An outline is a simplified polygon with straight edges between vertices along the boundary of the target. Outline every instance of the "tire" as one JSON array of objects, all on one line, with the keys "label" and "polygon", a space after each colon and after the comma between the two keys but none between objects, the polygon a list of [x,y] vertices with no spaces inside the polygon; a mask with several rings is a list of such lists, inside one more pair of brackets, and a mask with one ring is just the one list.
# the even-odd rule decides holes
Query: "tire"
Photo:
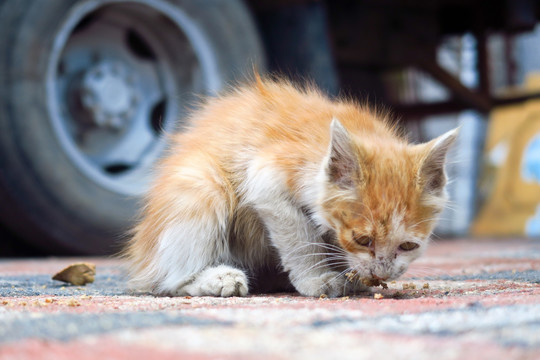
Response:
[{"label": "tire", "polygon": [[139,200],[148,185],[145,175],[164,149],[163,132],[173,129],[183,117],[186,106],[194,100],[192,93],[213,94],[254,67],[264,68],[262,47],[249,13],[239,0],[131,0],[86,0],[72,1],[6,0],[0,6],[0,221],[26,241],[50,254],[91,255],[111,254],[118,250],[121,236],[132,224]]}]

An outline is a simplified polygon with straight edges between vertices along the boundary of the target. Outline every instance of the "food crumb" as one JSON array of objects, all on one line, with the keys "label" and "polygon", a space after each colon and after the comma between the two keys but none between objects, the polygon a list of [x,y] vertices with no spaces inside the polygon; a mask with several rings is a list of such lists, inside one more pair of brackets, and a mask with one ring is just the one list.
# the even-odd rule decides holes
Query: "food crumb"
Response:
[{"label": "food crumb", "polygon": [[411,282],[412,283],[404,283],[402,286],[403,290],[409,290],[407,289],[413,290],[417,289],[415,284]]},{"label": "food crumb", "polygon": [[353,282],[355,279],[357,275],[357,274],[354,270],[353,272],[349,272],[345,274],[346,277],[349,282]]},{"label": "food crumb", "polygon": [[343,296],[345,297],[341,297],[340,300],[344,301],[349,300],[349,296]]},{"label": "food crumb", "polygon": [[48,304],[49,304],[53,302],[55,300],[51,298],[47,298],[43,301]]},{"label": "food crumb", "polygon": [[424,283],[423,285],[423,289],[429,289],[430,288],[429,283]]},{"label": "food crumb", "polygon": [[385,289],[389,288],[388,287],[387,284],[377,279],[369,278],[365,278],[360,281],[366,286],[371,287],[381,286]]},{"label": "food crumb", "polygon": [[368,287],[373,287],[380,286],[384,288],[382,289],[388,289],[388,288],[387,284],[377,279],[373,278],[365,278],[359,279],[359,275],[356,271],[352,271],[352,272],[345,273],[345,276],[349,282],[354,282],[360,280],[360,282],[364,285]]},{"label": "food crumb", "polygon": [[3,300],[2,303],[2,305],[8,305],[9,303],[9,301],[5,300]]},{"label": "food crumb", "polygon": [[71,299],[67,301],[67,305],[72,307],[76,307],[82,305],[78,301],[74,299]]},{"label": "food crumb", "polygon": [[320,299],[327,299],[328,298],[327,294],[321,294],[319,298]]},{"label": "food crumb", "polygon": [[381,299],[385,297],[383,295],[379,293],[375,293],[374,295],[374,299]]}]

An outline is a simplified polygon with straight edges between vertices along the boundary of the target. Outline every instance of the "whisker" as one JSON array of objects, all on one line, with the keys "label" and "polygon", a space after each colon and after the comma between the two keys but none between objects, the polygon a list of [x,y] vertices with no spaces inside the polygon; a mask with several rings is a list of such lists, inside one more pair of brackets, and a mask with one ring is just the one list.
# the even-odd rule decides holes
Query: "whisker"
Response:
[{"label": "whisker", "polygon": [[[336,279],[350,271],[348,270],[352,269],[350,267],[345,270],[339,273],[335,276],[328,280],[322,285],[325,286]],[[344,287],[345,289],[346,284],[345,282]]]},{"label": "whisker", "polygon": [[312,271],[316,269],[327,267],[327,262],[329,261],[325,258],[305,269],[299,274],[298,273],[298,278],[302,278],[308,274]]},{"label": "whisker", "polygon": [[315,242],[309,242],[303,244],[294,250],[295,251],[297,251],[305,248],[311,246],[322,247],[322,248],[334,250],[343,252],[344,250],[340,247],[336,245],[327,243]]},{"label": "whisker", "polygon": [[348,265],[349,263],[343,259],[334,259],[332,260],[324,259],[312,265],[308,268],[303,270],[298,276],[298,278],[301,278],[305,276],[311,272],[315,270],[324,268],[328,268],[329,272],[331,266],[342,265]]},{"label": "whisker", "polygon": [[291,257],[288,259],[295,260],[296,260],[308,257],[317,256],[326,256],[330,257],[335,256],[339,256],[343,257],[344,255],[345,254],[327,253],[307,253],[309,254],[296,255],[298,256]]},{"label": "whisker", "polygon": [[447,203],[446,205],[445,203],[444,209],[451,210],[449,211],[454,211],[454,212],[459,210],[460,208],[461,207],[457,204],[453,204]]},{"label": "whisker", "polygon": [[451,220],[447,218],[433,217],[431,218],[429,218],[421,220],[417,222],[410,226],[412,228],[413,228],[423,223],[438,220],[444,220],[449,221]]},{"label": "whisker", "polygon": [[436,268],[430,267],[421,268],[417,267],[411,267],[404,275],[408,276],[409,277],[418,277],[422,278],[429,277],[435,277],[446,274],[445,273],[445,271]]}]

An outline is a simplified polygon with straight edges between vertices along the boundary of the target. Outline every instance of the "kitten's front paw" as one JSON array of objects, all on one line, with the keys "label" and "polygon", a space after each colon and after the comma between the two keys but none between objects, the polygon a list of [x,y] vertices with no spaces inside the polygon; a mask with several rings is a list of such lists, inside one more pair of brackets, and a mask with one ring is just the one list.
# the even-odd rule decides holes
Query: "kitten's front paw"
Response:
[{"label": "kitten's front paw", "polygon": [[345,295],[349,290],[344,277],[340,276],[338,272],[329,271],[318,276],[305,278],[295,284],[296,291],[305,296],[312,296],[317,297],[324,294],[330,297],[336,297]]},{"label": "kitten's front paw", "polygon": [[248,284],[247,277],[243,271],[228,266],[223,265],[208,269],[201,273],[194,284],[191,287],[190,291],[193,295],[204,296],[218,296],[222,297],[241,296],[246,296],[248,292]]},{"label": "kitten's front paw", "polygon": [[358,281],[351,282],[347,281],[346,283],[347,289],[347,295],[357,295],[363,293],[369,292],[371,288]]}]

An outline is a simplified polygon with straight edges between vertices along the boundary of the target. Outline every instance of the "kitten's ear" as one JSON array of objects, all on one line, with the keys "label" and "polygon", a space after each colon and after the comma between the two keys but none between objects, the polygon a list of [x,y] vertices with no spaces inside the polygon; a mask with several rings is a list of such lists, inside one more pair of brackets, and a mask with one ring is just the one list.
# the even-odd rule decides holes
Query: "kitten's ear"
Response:
[{"label": "kitten's ear", "polygon": [[456,128],[423,145],[427,148],[427,154],[422,163],[419,176],[426,192],[436,195],[440,195],[446,183],[446,175],[444,169],[445,162],[448,151],[455,141],[459,132],[459,128]]},{"label": "kitten's ear", "polygon": [[352,188],[355,184],[355,179],[359,174],[359,167],[358,160],[356,156],[355,147],[354,143],[349,133],[340,122],[337,118],[333,118],[330,127],[330,142],[327,159],[326,170],[329,181],[337,185],[342,188]]}]

